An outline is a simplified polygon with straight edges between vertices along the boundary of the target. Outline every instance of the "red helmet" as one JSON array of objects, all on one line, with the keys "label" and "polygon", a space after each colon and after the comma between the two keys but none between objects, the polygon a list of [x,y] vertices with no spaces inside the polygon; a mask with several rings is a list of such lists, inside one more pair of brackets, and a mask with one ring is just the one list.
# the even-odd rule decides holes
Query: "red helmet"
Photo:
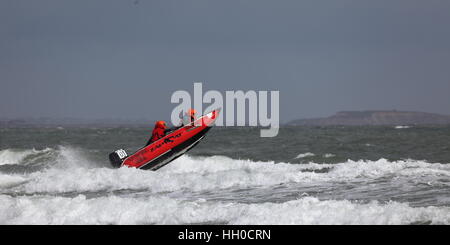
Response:
[{"label": "red helmet", "polygon": [[157,128],[161,128],[166,129],[167,127],[166,122],[164,121],[158,121],[155,123],[155,127]]},{"label": "red helmet", "polygon": [[188,115],[191,116],[195,116],[196,112],[197,113],[195,109],[189,109],[187,112]]}]

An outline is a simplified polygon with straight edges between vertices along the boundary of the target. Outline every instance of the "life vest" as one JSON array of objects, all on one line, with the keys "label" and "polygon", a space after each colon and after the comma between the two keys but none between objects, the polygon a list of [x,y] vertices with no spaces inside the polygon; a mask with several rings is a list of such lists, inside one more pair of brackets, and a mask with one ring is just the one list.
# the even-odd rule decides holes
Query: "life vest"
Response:
[{"label": "life vest", "polygon": [[162,121],[157,121],[153,130],[152,135],[150,142],[153,142],[165,136],[165,129],[167,128],[165,124],[166,123]]}]

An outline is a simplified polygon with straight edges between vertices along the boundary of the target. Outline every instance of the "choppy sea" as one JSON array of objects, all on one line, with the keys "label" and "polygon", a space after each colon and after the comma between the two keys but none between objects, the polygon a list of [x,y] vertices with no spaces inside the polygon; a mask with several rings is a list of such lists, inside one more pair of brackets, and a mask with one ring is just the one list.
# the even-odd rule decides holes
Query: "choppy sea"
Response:
[{"label": "choppy sea", "polygon": [[150,135],[151,128],[120,127],[116,128],[0,128],[0,224],[252,224],[450,224],[450,127],[399,126],[376,127],[282,127],[277,138],[259,138],[259,128],[213,128],[202,142],[185,155],[157,171],[151,171],[128,168],[113,169],[109,163],[107,154],[122,147],[130,154],[144,145]]}]

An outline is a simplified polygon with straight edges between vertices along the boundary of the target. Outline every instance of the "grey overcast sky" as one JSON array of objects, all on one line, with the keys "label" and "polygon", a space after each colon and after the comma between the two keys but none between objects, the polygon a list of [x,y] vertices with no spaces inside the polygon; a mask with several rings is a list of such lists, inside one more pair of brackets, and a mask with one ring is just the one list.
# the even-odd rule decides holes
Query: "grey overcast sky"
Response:
[{"label": "grey overcast sky", "polygon": [[281,121],[329,115],[341,110],[385,109],[414,110],[450,114],[450,0],[328,0],[295,1],[275,0],[178,1],[112,0],[1,0],[0,8],[0,118],[34,117],[125,118],[169,118],[171,111],[176,105],[170,103],[170,95],[177,90],[193,91],[193,81],[203,82],[203,90],[280,90]]}]

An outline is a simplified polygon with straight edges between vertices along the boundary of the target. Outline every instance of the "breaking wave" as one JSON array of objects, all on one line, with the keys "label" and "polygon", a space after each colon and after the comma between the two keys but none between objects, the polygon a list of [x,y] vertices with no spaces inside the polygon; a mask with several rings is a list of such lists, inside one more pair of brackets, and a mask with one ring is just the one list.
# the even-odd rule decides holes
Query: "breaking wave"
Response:
[{"label": "breaking wave", "polygon": [[412,127],[408,126],[398,125],[400,126],[395,126],[395,129],[408,129]]},{"label": "breaking wave", "polygon": [[[364,203],[350,200],[322,200],[316,197],[298,195],[294,199],[277,202],[268,201],[252,203],[197,198],[205,192],[224,193],[228,190],[238,190],[256,188],[274,187],[286,184],[292,184],[320,186],[333,186],[338,183],[365,183],[369,180],[404,178],[417,184],[434,185],[438,182],[445,189],[449,189],[450,164],[432,163],[416,160],[390,161],[382,158],[376,161],[360,160],[356,161],[350,160],[335,164],[325,164],[313,163],[295,164],[270,161],[257,161],[219,156],[203,157],[184,155],[165,167],[155,172],[129,168],[112,169],[106,161],[99,161],[86,150],[67,146],[60,146],[55,149],[51,148],[40,150],[18,150],[8,149],[0,151],[0,162],[6,166],[11,164],[19,166],[40,165],[45,166],[33,172],[7,173],[0,168],[0,224],[178,224],[205,223],[248,224],[410,224],[417,223],[450,224],[450,207],[413,207],[406,203],[369,201]],[[201,194],[188,200],[167,193],[187,192]],[[116,195],[122,191],[146,192],[142,196]]]},{"label": "breaking wave", "polygon": [[405,204],[393,202],[382,204],[375,201],[367,204],[359,204],[344,200],[340,201],[331,200],[321,201],[317,198],[307,197],[283,203],[265,203],[251,204],[212,202],[201,200],[186,202],[164,197],[158,198],[152,197],[141,199],[112,196],[89,199],[82,195],[73,198],[59,197],[44,197],[38,196],[13,198],[8,196],[0,195],[0,209],[4,211],[0,213],[0,223],[7,224],[193,224],[217,222],[228,224],[244,225],[249,224],[345,224],[412,224],[416,223],[439,224],[450,224],[450,211],[448,207],[440,207],[412,208]]},{"label": "breaking wave", "polygon": [[[256,161],[240,159],[234,159],[224,156],[196,157],[185,155],[158,171],[148,171],[130,168],[113,169],[105,163],[99,163],[90,159],[84,155],[82,150],[68,147],[60,147],[56,150],[45,150],[58,153],[47,164],[51,166],[32,173],[0,176],[0,186],[9,185],[22,182],[23,184],[14,187],[14,191],[19,191],[27,193],[54,193],[96,191],[109,191],[126,189],[130,190],[147,190],[154,193],[182,190],[186,189],[196,191],[222,189],[234,187],[269,186],[287,183],[298,183],[355,181],[359,179],[372,179],[384,177],[424,177],[429,176],[445,178],[450,177],[450,165],[413,160],[391,161],[380,159],[376,161],[352,160],[336,164],[321,164],[315,163],[297,164]],[[40,151],[33,154],[41,154]]]},{"label": "breaking wave", "polygon": [[314,153],[308,152],[306,153],[301,153],[296,156],[295,159],[299,159],[303,158],[314,157],[315,155]]},{"label": "breaking wave", "polygon": [[53,151],[55,151],[51,148],[46,148],[42,150],[30,149],[31,150],[10,149],[0,150],[0,165],[6,165],[27,164],[32,163],[43,159],[38,159],[40,158]]}]

